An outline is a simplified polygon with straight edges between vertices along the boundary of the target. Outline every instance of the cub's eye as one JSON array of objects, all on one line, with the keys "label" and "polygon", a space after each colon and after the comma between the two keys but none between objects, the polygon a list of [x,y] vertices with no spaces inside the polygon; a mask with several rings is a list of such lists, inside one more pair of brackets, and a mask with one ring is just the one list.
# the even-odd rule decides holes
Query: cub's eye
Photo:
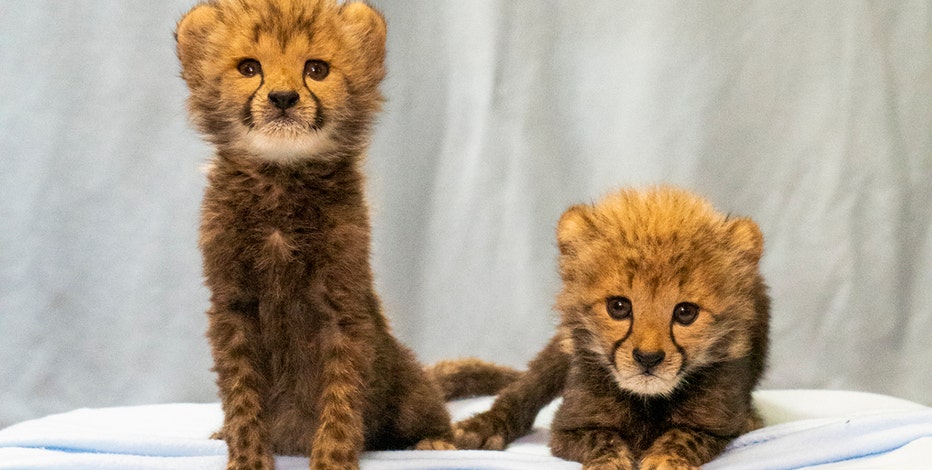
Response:
[{"label": "cub's eye", "polygon": [[329,73],[329,66],[326,62],[319,60],[308,60],[305,65],[304,70],[304,74],[309,78],[316,81],[320,81],[327,77]]},{"label": "cub's eye", "polygon": [[240,73],[245,77],[252,77],[260,73],[261,73],[261,65],[257,60],[248,58],[243,60],[239,63],[237,68]]},{"label": "cub's eye", "polygon": [[613,319],[620,320],[624,320],[630,318],[632,315],[632,305],[630,300],[624,297],[609,297],[606,302],[606,308],[607,312]]},{"label": "cub's eye", "polygon": [[673,316],[673,320],[682,325],[687,326],[693,323],[699,315],[699,307],[692,303],[685,302],[677,304],[674,308]]}]

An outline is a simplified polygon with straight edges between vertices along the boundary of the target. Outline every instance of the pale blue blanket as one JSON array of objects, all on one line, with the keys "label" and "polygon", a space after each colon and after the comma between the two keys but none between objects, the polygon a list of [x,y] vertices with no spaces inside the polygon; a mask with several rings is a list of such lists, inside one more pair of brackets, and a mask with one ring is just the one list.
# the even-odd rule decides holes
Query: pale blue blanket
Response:
[{"label": "pale blue blanket", "polygon": [[[899,469],[932,468],[932,409],[912,403],[881,396],[848,392],[802,391],[757,392],[756,400],[769,426],[741,437],[731,444],[726,452],[704,467],[709,470],[732,469],[792,469],[818,466],[819,470],[884,468]],[[24,422],[0,431],[0,470],[13,469],[187,469],[220,470],[225,468],[225,443],[207,438],[220,424],[222,417],[218,404],[168,404],[116,408],[84,409]],[[579,469],[579,464],[558,459],[550,455],[546,445],[548,437],[547,427],[554,408],[553,404],[541,413],[533,433],[512,444],[506,452],[478,451],[398,451],[365,453],[361,465],[363,470],[438,469],[536,469]],[[457,420],[488,407],[492,399],[485,397],[450,403],[451,412]],[[280,457],[275,460],[277,469],[308,469],[308,458]]]}]

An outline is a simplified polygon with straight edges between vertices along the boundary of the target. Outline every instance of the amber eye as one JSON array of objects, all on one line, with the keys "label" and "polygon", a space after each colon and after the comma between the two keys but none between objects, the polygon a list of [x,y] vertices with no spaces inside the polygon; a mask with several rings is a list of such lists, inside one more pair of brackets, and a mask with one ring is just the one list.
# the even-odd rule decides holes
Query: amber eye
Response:
[{"label": "amber eye", "polygon": [[673,320],[682,325],[687,326],[693,323],[699,315],[699,307],[692,303],[685,302],[677,304],[674,308],[673,315]]},{"label": "amber eye", "polygon": [[630,300],[624,297],[611,297],[606,300],[606,309],[610,317],[616,320],[624,320],[630,318],[632,315],[632,305]]},{"label": "amber eye", "polygon": [[320,81],[327,77],[329,73],[329,66],[326,62],[319,60],[308,60],[305,65],[304,70],[304,74],[309,78],[316,81]]},{"label": "amber eye", "polygon": [[239,63],[237,68],[240,73],[245,77],[251,77],[255,76],[261,72],[261,65],[257,60],[248,58],[243,60]]}]

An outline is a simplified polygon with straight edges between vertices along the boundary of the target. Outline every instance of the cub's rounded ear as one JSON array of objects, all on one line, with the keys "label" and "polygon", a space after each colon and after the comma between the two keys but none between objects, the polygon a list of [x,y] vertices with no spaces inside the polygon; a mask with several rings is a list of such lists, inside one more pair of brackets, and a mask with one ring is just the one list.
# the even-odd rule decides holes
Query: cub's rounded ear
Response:
[{"label": "cub's rounded ear", "polygon": [[730,238],[730,244],[736,249],[742,251],[753,263],[758,263],[763,253],[763,247],[764,241],[762,232],[756,223],[749,218],[741,217],[739,218],[729,219],[728,233]]},{"label": "cub's rounded ear", "polygon": [[575,254],[580,243],[584,242],[592,238],[595,233],[595,227],[590,217],[591,207],[584,205],[574,205],[565,211],[559,220],[557,228],[557,238],[559,250],[562,255],[570,255]]},{"label": "cub's rounded ear", "polygon": [[352,2],[342,5],[340,12],[342,18],[345,31],[357,39],[357,42],[363,46],[363,52],[369,63],[383,63],[385,56],[386,34],[386,23],[382,14],[364,2]]},{"label": "cub's rounded ear", "polygon": [[212,28],[217,22],[217,11],[212,5],[203,3],[196,6],[183,16],[176,26],[175,37],[177,44],[177,53],[182,65],[182,75],[187,80],[191,79],[190,75],[197,61],[206,55],[209,48],[207,38]]}]

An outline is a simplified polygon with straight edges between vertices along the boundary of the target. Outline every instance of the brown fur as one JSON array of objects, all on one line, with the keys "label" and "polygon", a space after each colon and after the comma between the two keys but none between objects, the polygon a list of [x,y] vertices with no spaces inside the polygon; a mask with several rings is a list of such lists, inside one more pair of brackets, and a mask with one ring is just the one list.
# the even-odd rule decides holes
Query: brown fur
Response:
[{"label": "brown fur", "polygon": [[[587,469],[694,469],[718,455],[732,438],[762,425],[750,398],[764,368],[768,344],[769,298],[758,268],[764,242],[758,226],[748,218],[730,218],[715,211],[707,202],[683,190],[669,188],[619,191],[595,205],[571,207],[561,218],[558,229],[561,274],[564,286],[556,304],[563,318],[557,335],[530,365],[527,374],[503,390],[490,410],[455,425],[455,441],[459,447],[497,449],[528,432],[539,409],[562,392],[563,400],[552,424],[551,450],[557,456],[582,462]],[[621,297],[630,301],[630,315],[611,316],[610,312],[626,311],[612,301]],[[687,304],[698,306],[698,316],[690,319]],[[681,322],[673,318],[677,307],[682,311]]]},{"label": "brown fur", "polygon": [[[228,469],[272,469],[274,454],[310,455],[312,469],[356,469],[363,449],[450,448],[451,424],[440,393],[408,350],[391,336],[374,289],[370,263],[370,226],[360,167],[369,139],[371,124],[382,100],[378,86],[384,74],[385,26],[381,15],[363,3],[339,4],[332,0],[216,0],[198,4],[179,22],[176,34],[182,74],[190,89],[189,109],[196,125],[216,149],[203,202],[200,240],[206,283],[212,293],[208,329],[225,419],[219,435],[228,443]],[[305,68],[312,59],[329,65],[328,75]],[[259,65],[243,67],[251,59]]]},{"label": "brown fur", "polygon": [[508,367],[472,358],[441,361],[427,368],[426,372],[428,376],[439,388],[446,400],[493,394],[517,380],[521,375],[518,371]]}]

